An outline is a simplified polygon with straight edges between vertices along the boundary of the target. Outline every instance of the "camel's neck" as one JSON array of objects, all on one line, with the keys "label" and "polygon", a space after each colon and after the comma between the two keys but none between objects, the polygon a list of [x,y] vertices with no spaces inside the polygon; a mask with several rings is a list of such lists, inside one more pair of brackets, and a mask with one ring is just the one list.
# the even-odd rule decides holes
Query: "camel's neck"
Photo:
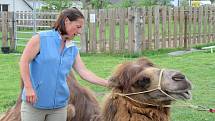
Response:
[{"label": "camel's neck", "polygon": [[[113,102],[119,102],[119,104],[114,105],[116,106],[118,111],[116,112],[122,112],[120,113],[126,114],[126,111],[128,115],[127,118],[129,118],[129,121],[134,121],[138,119],[140,121],[167,121],[171,120],[168,118],[170,117],[169,110],[170,110],[169,107],[151,106],[143,104],[139,104],[127,99],[123,97],[118,97],[114,99],[115,101]],[[119,110],[122,109],[121,111]],[[123,107],[125,108],[122,108]]]},{"label": "camel's neck", "polygon": [[146,117],[150,120],[148,121],[169,121],[169,115],[170,117],[169,109],[168,107],[164,107],[150,106],[144,105],[146,106],[135,105],[132,103],[128,101],[127,101],[126,105],[128,109],[128,110],[131,114],[135,114],[142,115],[141,117]]}]

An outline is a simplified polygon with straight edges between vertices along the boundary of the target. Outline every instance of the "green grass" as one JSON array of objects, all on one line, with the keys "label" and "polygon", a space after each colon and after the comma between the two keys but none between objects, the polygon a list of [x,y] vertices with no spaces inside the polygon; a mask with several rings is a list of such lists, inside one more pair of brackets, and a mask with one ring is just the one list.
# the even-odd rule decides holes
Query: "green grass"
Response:
[{"label": "green grass", "polygon": [[[158,67],[165,68],[170,68],[179,70],[186,74],[188,78],[192,81],[193,85],[193,99],[188,102],[197,105],[201,105],[210,107],[215,108],[215,93],[214,95],[215,87],[215,83],[214,79],[215,71],[215,55],[207,52],[197,52],[180,56],[173,57],[169,56],[165,53],[172,50],[161,50],[159,51],[147,51],[143,53],[143,56],[146,56],[152,60]],[[7,54],[0,54],[0,112],[3,112],[15,103],[15,101],[19,92],[19,70],[18,63],[20,55],[11,54],[5,55]],[[88,68],[98,75],[104,78],[108,78],[110,76],[117,64],[119,64],[125,61],[132,60],[140,55],[118,54],[113,55],[107,54],[81,54],[82,58]],[[174,106],[171,111],[171,121],[214,121],[215,115],[212,113],[197,111],[189,108],[179,107]],[[78,77],[81,84],[91,89],[97,93],[106,94],[109,90],[105,88],[91,84],[87,82],[82,80]],[[98,96],[98,98],[101,102],[103,100],[103,96]],[[174,105],[180,105],[184,103],[177,103]]]}]

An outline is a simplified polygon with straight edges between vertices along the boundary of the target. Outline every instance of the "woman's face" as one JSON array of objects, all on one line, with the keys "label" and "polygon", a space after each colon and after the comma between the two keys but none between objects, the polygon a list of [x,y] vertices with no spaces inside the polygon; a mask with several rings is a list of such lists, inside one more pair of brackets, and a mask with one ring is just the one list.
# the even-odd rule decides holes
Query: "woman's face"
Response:
[{"label": "woman's face", "polygon": [[72,39],[77,35],[81,33],[84,22],[84,19],[80,18],[75,21],[70,21],[67,17],[65,20],[65,26],[67,34],[67,36],[71,39]]}]

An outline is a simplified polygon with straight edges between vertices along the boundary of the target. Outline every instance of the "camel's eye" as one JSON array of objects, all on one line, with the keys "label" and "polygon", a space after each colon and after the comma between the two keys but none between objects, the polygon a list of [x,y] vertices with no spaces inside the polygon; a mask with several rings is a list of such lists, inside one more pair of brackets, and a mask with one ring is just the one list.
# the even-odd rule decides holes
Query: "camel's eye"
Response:
[{"label": "camel's eye", "polygon": [[136,81],[135,85],[139,86],[144,87],[148,86],[150,83],[150,78],[146,77],[143,77],[143,78]]}]

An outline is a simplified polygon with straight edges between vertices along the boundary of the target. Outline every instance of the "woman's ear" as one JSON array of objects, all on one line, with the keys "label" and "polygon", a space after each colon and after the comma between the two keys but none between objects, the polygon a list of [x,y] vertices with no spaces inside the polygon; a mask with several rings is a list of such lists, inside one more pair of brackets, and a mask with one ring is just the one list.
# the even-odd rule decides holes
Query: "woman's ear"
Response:
[{"label": "woman's ear", "polygon": [[65,24],[68,24],[70,21],[67,16],[64,21]]}]

